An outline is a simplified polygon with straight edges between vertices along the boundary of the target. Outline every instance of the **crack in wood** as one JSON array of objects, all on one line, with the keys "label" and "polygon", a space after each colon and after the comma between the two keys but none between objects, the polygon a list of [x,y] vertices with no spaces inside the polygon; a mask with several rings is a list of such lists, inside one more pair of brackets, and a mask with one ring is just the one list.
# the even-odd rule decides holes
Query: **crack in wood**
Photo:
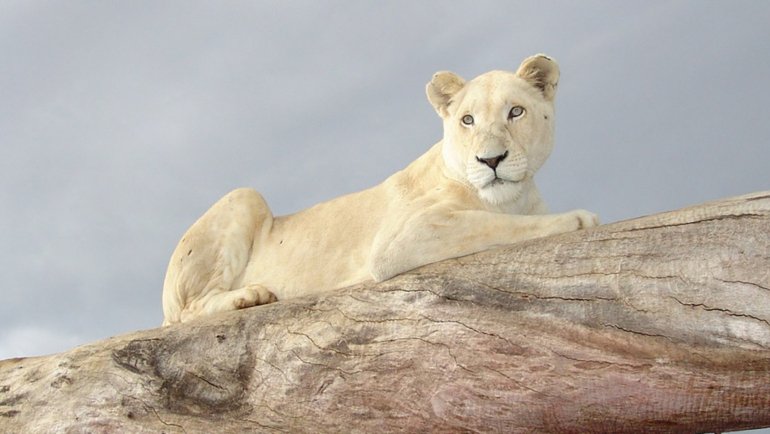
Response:
[{"label": "crack in wood", "polygon": [[200,375],[190,371],[186,371],[186,373],[194,377],[215,388],[224,391],[228,391],[227,389],[211,381]]},{"label": "crack in wood", "polygon": [[496,369],[486,366],[482,367],[501,376],[505,378],[513,383],[517,386],[524,389],[532,392],[538,395],[550,398],[554,398],[554,396],[538,390],[524,384],[520,381],[515,379],[508,375]]},{"label": "crack in wood", "polygon": [[300,362],[307,365],[320,367],[331,370],[334,370],[347,375],[353,375],[361,373],[366,371],[364,370],[348,371],[339,367],[330,365],[325,363],[315,362],[303,359],[295,350],[288,351],[293,354]]},{"label": "crack in wood", "polygon": [[551,350],[552,353],[564,359],[576,362],[583,363],[593,363],[605,365],[610,366],[615,366],[633,369],[635,370],[644,369],[644,370],[651,369],[654,365],[647,363],[638,364],[626,363],[622,363],[611,361],[606,360],[588,359],[583,359],[566,355],[566,354]]},{"label": "crack in wood", "polygon": [[743,313],[736,313],[729,309],[725,308],[721,308],[713,307],[706,305],[702,303],[686,303],[673,296],[668,297],[674,300],[681,305],[694,308],[698,308],[702,309],[706,311],[715,311],[725,313],[730,316],[747,318],[753,320],[763,323],[770,327],[770,321],[751,315]]},{"label": "crack in wood", "polygon": [[166,426],[173,427],[181,429],[183,433],[187,433],[187,431],[183,425],[167,422],[163,419],[155,408],[151,406],[150,406],[148,407],[150,411],[157,419],[160,423]]},{"label": "crack in wood", "polygon": [[765,286],[758,283],[746,281],[736,280],[727,280],[716,277],[713,277],[717,280],[724,283],[733,284],[739,284],[756,287],[763,290],[768,291],[770,291],[770,287]]},{"label": "crack in wood", "polygon": [[647,333],[635,330],[628,329],[615,324],[605,323],[601,323],[602,328],[603,327],[616,329],[624,332],[645,337],[662,338],[672,342],[674,341],[671,337],[659,334]]},{"label": "crack in wood", "polygon": [[661,229],[700,224],[710,222],[734,219],[755,218],[762,218],[767,214],[747,212],[748,213],[718,215],[713,217],[696,219],[689,221],[678,222],[674,221],[670,222],[665,222],[666,218],[668,216],[661,216],[658,220],[665,221],[663,223],[657,225],[636,227],[632,228],[623,229],[622,232],[634,232]]},{"label": "crack in wood", "polygon": [[456,324],[473,332],[477,334],[488,336],[501,340],[507,343],[512,346],[519,347],[508,339],[496,334],[488,332],[483,331],[470,326],[458,320],[442,320],[433,318],[426,315],[420,315],[425,319],[435,323],[448,324]]}]

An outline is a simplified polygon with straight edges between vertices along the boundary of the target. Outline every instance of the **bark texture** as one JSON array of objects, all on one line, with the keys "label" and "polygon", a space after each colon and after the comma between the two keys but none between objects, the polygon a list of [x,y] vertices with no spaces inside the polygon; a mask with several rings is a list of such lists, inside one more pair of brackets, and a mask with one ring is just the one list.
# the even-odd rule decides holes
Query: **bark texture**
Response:
[{"label": "bark texture", "polygon": [[378,285],[371,284],[206,318],[182,325],[132,333],[46,357],[0,361],[0,433],[111,432],[152,433],[247,432],[696,432],[770,426],[770,191],[529,242],[427,266]]}]

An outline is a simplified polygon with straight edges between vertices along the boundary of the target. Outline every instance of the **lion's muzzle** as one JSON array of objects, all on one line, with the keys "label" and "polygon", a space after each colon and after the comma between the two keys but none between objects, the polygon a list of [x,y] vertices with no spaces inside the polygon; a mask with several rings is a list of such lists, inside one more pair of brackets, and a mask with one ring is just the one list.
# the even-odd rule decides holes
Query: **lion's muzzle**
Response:
[{"label": "lion's muzzle", "polygon": [[495,157],[488,158],[484,158],[476,156],[476,159],[478,162],[486,165],[494,171],[498,166],[508,155],[508,151],[505,151],[504,153]]}]

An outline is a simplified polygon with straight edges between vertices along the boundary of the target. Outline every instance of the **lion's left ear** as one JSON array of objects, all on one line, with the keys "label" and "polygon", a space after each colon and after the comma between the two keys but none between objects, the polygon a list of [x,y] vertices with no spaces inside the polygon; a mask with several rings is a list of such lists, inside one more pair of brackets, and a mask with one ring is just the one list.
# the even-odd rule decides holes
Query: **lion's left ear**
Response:
[{"label": "lion's left ear", "polygon": [[524,79],[541,91],[546,100],[551,101],[554,99],[559,78],[559,68],[557,62],[551,58],[543,54],[539,54],[530,57],[524,60],[515,74]]},{"label": "lion's left ear", "polygon": [[428,99],[442,119],[448,115],[448,107],[454,95],[464,87],[465,81],[457,75],[451,72],[446,71],[442,71],[436,73],[426,87],[426,92]]}]

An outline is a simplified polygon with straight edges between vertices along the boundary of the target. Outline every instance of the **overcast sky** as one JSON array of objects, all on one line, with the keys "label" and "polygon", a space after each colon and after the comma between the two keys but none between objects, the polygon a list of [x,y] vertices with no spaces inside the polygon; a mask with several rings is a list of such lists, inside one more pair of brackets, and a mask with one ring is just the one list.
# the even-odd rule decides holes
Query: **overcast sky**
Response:
[{"label": "overcast sky", "polygon": [[222,195],[235,187],[250,186],[262,192],[277,215],[290,213],[326,199],[374,185],[418,156],[441,138],[441,123],[424,96],[424,86],[435,71],[449,69],[469,78],[492,69],[515,69],[524,57],[543,51],[559,60],[562,73],[557,100],[556,147],[536,179],[553,212],[585,207],[610,222],[729,196],[770,189],[770,32],[770,1],[523,2],[507,1],[290,1],[260,2],[0,0],[0,359],[57,352],[83,343],[161,324],[161,290],[168,258],[185,229]]}]

